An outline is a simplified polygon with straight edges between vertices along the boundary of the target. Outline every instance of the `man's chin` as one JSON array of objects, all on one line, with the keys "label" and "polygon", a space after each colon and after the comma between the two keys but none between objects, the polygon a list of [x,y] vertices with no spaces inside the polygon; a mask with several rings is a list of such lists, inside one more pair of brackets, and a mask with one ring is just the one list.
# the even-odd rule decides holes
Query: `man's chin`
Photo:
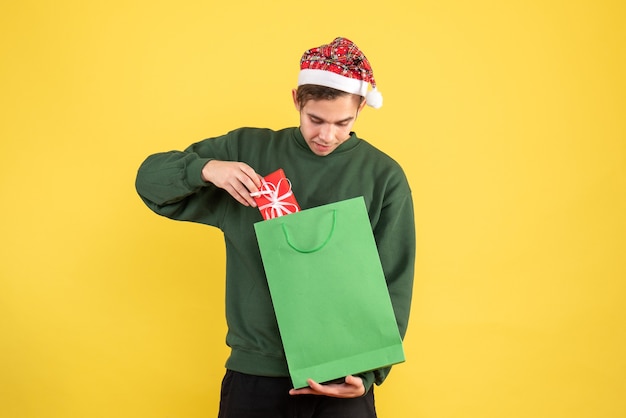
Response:
[{"label": "man's chin", "polygon": [[310,146],[312,152],[319,156],[325,156],[331,153],[334,149],[334,147],[321,145],[313,142]]}]

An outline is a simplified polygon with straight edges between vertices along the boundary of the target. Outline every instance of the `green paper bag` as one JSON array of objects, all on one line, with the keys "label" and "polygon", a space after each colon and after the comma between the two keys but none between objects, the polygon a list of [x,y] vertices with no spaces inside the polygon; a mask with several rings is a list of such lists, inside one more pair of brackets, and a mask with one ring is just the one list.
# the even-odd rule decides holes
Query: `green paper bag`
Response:
[{"label": "green paper bag", "polygon": [[405,360],[401,340],[363,197],[358,197],[255,223],[255,229],[293,385],[298,388],[307,386],[307,379],[324,382],[402,362]]}]

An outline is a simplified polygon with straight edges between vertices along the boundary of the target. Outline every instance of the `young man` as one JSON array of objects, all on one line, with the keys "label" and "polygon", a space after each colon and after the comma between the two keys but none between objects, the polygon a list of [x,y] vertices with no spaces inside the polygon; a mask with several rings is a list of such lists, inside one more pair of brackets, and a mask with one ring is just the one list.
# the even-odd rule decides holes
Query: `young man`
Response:
[{"label": "young man", "polygon": [[390,368],[371,371],[324,384],[310,380],[308,388],[292,390],[280,336],[256,239],[253,224],[263,219],[252,196],[261,186],[262,176],[282,168],[294,186],[297,200],[302,210],[359,196],[364,197],[400,332],[405,337],[412,293],[415,247],[414,218],[411,191],[402,169],[396,162],[352,132],[353,125],[366,104],[376,107],[382,105],[369,62],[356,45],[345,38],[336,38],[332,43],[308,50],[302,55],[297,89],[292,91],[294,105],[300,116],[300,126],[276,131],[267,129],[243,128],[193,144],[183,151],[173,151],[152,155],[140,166],[136,182],[137,191],[148,207],[158,214],[174,219],[197,222],[221,228],[225,236],[227,261],[226,278],[226,314],[228,326],[227,340],[231,353],[226,363],[227,371],[223,381],[219,417],[376,417],[372,384],[382,384]]}]

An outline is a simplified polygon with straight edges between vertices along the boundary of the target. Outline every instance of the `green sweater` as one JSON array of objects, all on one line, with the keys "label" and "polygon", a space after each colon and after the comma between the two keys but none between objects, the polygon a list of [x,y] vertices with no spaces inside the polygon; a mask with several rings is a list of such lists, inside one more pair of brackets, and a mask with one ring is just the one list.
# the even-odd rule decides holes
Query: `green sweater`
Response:
[{"label": "green sweater", "polygon": [[[225,367],[243,373],[265,376],[288,376],[287,365],[256,239],[253,224],[263,219],[258,209],[241,205],[225,191],[203,181],[200,170],[211,159],[245,162],[263,176],[282,168],[291,182],[294,195],[302,210],[359,196],[364,197],[401,335],[405,336],[410,308],[414,270],[415,240],[413,206],[410,188],[401,167],[392,159],[354,134],[331,154],[322,157],[312,153],[298,128],[289,128],[277,131],[267,129],[241,128],[220,137],[207,139],[192,145],[185,150],[155,154],[147,158],[139,169],[135,186],[143,201],[156,213],[173,219],[201,223],[221,228],[225,238],[227,262],[226,273],[226,315],[228,330],[226,341],[232,352]],[[361,374],[367,389],[375,382],[380,385],[390,370],[386,368]]]}]

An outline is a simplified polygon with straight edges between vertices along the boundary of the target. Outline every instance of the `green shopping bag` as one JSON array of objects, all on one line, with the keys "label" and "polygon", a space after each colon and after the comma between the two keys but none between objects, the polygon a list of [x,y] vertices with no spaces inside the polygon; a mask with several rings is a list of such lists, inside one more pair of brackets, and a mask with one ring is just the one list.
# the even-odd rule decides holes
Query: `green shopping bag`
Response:
[{"label": "green shopping bag", "polygon": [[401,340],[363,197],[358,197],[255,223],[255,229],[293,385],[298,388],[307,386],[307,378],[323,382],[403,362],[405,358]]}]

